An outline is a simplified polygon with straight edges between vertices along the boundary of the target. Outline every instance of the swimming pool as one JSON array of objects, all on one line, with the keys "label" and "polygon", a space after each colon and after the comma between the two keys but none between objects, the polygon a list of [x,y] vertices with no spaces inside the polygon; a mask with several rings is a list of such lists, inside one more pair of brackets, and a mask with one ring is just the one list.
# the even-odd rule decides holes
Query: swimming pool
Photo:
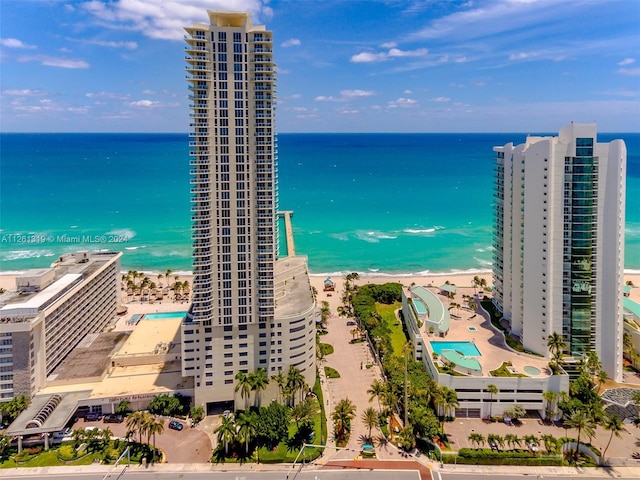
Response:
[{"label": "swimming pool", "polygon": [[185,317],[188,312],[185,311],[181,312],[169,312],[157,313],[145,314],[144,317],[145,320],[154,320],[172,318]]},{"label": "swimming pool", "polygon": [[413,297],[412,301],[414,305],[416,311],[418,315],[426,315],[427,311],[426,307],[423,302],[419,299]]},{"label": "swimming pool", "polygon": [[430,343],[432,348],[435,353],[440,354],[444,350],[452,350],[456,351],[465,356],[476,357],[482,356],[480,352],[474,343],[470,342],[460,341],[431,341]]}]

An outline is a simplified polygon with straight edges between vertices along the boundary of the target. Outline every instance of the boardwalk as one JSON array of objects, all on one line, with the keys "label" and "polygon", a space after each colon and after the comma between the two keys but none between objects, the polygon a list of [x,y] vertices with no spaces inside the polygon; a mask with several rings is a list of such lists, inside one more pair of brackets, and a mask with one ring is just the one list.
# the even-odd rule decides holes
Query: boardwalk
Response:
[{"label": "boardwalk", "polygon": [[282,211],[277,214],[284,216],[285,225],[285,229],[287,250],[287,256],[295,256],[295,247],[292,226],[291,218],[294,212],[292,211]]}]

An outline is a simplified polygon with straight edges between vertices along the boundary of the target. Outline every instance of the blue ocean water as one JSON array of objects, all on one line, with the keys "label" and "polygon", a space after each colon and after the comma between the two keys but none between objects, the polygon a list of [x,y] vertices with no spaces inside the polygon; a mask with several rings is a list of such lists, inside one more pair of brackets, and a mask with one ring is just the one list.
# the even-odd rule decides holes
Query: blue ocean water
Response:
[{"label": "blue ocean water", "polygon": [[[494,146],[525,141],[525,134],[279,134],[279,208],[294,211],[293,222],[297,253],[307,255],[311,274],[353,271],[402,274],[490,270],[491,262]],[[122,268],[150,271],[191,271],[188,135],[182,134],[0,134],[0,269],[12,271],[49,265],[59,254],[80,249],[111,249],[123,251]],[[625,268],[640,271],[640,134],[600,134],[599,141],[624,138],[628,150],[626,250]]]}]

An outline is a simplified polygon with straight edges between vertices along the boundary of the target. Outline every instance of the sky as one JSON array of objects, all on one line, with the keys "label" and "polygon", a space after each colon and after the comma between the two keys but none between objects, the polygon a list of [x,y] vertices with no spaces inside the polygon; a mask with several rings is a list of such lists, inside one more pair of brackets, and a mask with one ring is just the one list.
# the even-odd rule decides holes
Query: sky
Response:
[{"label": "sky", "polygon": [[361,0],[36,0],[0,0],[0,132],[187,132],[189,111],[183,27],[207,20],[206,10],[249,11],[253,22],[274,32],[274,57],[278,67],[277,131],[283,132],[555,132],[568,123],[597,123],[600,132],[640,132],[640,0]]}]

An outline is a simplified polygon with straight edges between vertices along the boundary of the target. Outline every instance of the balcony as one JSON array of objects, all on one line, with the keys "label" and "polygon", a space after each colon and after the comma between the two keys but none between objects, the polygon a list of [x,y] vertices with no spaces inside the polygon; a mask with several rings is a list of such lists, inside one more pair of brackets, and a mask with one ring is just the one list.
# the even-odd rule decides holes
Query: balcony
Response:
[{"label": "balcony", "polygon": [[201,46],[195,45],[188,45],[186,46],[185,47],[185,51],[190,52],[205,52],[209,53],[210,49],[205,46],[199,45]]},{"label": "balcony", "polygon": [[[202,156],[207,156],[210,154],[210,150],[206,150],[202,149],[204,150],[190,151],[189,152],[189,156],[193,157]],[[207,158],[202,161],[206,163],[202,163],[200,162],[196,164],[204,164],[208,163],[208,162]],[[198,161],[196,160],[191,160],[194,161]],[[193,163],[190,164],[193,165]]]},{"label": "balcony", "polygon": [[196,194],[211,193],[211,188],[209,187],[195,187],[190,189],[190,193],[192,194]]},{"label": "balcony", "polygon": [[200,259],[195,259],[193,262],[193,266],[196,267],[202,267],[211,266],[213,263],[211,258],[202,258]]},{"label": "balcony", "polygon": [[205,203],[198,203],[194,205],[191,206],[191,212],[195,213],[200,212],[210,212],[212,208],[211,204],[207,202],[203,202]]},{"label": "balcony", "polygon": [[195,178],[191,178],[190,180],[190,184],[193,185],[206,185],[210,192],[211,187],[210,186],[210,178],[208,177],[197,177]]}]

